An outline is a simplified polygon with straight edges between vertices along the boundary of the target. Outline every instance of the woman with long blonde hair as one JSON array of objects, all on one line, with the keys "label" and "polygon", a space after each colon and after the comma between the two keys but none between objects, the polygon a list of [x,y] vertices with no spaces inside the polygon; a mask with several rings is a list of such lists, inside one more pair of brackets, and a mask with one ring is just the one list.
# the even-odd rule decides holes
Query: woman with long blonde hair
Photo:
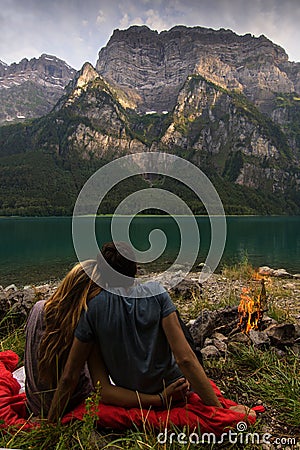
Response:
[{"label": "woman with long blonde hair", "polygon": [[[25,365],[25,372],[26,376],[25,385],[28,408],[33,415],[46,418],[60,378],[66,364],[73,341],[74,333],[83,310],[87,310],[87,303],[99,294],[101,289],[97,283],[99,275],[96,261],[89,260],[78,264],[68,273],[52,296],[47,300],[38,301],[32,309],[29,315],[26,326]],[[66,399],[59,399],[58,402],[64,405],[61,412],[64,413],[70,410],[87,398],[93,389],[92,378],[97,381],[97,375],[100,370],[106,371],[96,345],[92,344],[84,356],[88,360],[91,371],[91,378],[86,363],[81,371],[77,385],[71,396]],[[144,405],[149,405],[157,406],[161,405],[161,396],[139,393],[118,387],[113,385],[105,402],[121,404],[128,407],[139,406],[142,399]],[[173,383],[164,390],[166,395],[182,396],[181,392],[186,386],[180,380]],[[87,275],[91,273],[91,278]]]},{"label": "woman with long blonde hair", "polygon": [[[38,301],[32,309],[29,315],[26,326],[25,363],[26,380],[25,385],[28,408],[33,415],[47,417],[49,407],[55,390],[67,359],[74,335],[74,331],[77,325],[82,312],[87,308],[88,301],[97,295],[101,289],[95,282],[91,280],[87,273],[96,273],[96,260],[88,260],[81,263],[76,264],[65,277],[53,295],[47,300]],[[69,410],[86,398],[93,389],[87,366],[82,370],[77,387],[68,404]]]}]

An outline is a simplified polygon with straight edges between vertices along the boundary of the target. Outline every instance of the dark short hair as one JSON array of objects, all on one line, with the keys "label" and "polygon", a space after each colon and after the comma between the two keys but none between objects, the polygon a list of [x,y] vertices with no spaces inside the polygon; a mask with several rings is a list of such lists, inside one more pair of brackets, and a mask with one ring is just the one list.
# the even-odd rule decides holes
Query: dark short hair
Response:
[{"label": "dark short hair", "polygon": [[[137,266],[134,253],[131,247],[126,242],[108,242],[102,246],[101,251],[97,258],[97,265],[100,272],[101,280],[111,286],[118,286],[131,285],[137,272]],[[117,274],[112,274],[103,262],[103,258],[117,273],[131,278],[131,280],[127,280],[122,277],[118,277]]]}]

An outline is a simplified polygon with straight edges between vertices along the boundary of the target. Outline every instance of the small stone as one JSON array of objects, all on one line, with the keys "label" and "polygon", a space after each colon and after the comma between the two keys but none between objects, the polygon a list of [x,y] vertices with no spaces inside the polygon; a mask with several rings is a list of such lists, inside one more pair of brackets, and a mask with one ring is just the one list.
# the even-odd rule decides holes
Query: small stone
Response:
[{"label": "small stone", "polygon": [[286,356],[286,352],[284,350],[276,348],[275,346],[273,349],[273,350],[279,358],[282,358]]},{"label": "small stone", "polygon": [[181,280],[179,279],[180,282],[170,289],[171,296],[172,295],[176,297],[181,297],[184,299],[190,299],[195,292],[198,295],[202,294],[201,293],[201,288],[198,282],[187,278],[188,279]]},{"label": "small stone", "polygon": [[256,330],[250,330],[249,335],[250,338],[254,346],[258,348],[264,348],[269,346],[270,344],[270,340],[267,334],[264,332]]},{"label": "small stone", "polygon": [[274,269],[271,268],[267,266],[261,266],[263,267],[259,267],[258,272],[259,274],[265,276],[263,275],[269,276],[273,275]]},{"label": "small stone", "polygon": [[228,341],[228,338],[221,333],[216,332],[212,334],[212,338],[214,338],[220,341],[224,341],[224,342]]},{"label": "small stone", "polygon": [[208,346],[201,349],[201,353],[203,357],[204,360],[209,359],[215,358],[219,358],[220,356],[219,350],[214,346],[212,345],[208,345]]},{"label": "small stone", "polygon": [[50,284],[43,284],[45,285],[40,285],[35,287],[36,290],[39,291],[44,291],[48,290],[50,286],[48,285]]},{"label": "small stone", "polygon": [[264,315],[262,319],[262,323],[264,326],[268,326],[277,324],[278,322],[274,319],[268,316]]},{"label": "small stone", "polygon": [[16,291],[14,292],[18,291],[18,289],[15,284],[12,284],[8,286],[4,289],[5,292],[14,291]]},{"label": "small stone", "polygon": [[187,327],[189,327],[193,325],[194,325],[194,324],[196,320],[197,319],[190,319],[188,323],[187,322]]},{"label": "small stone", "polygon": [[258,405],[262,405],[263,403],[263,401],[261,400],[257,400],[256,404]]},{"label": "small stone", "polygon": [[214,343],[213,339],[209,338],[206,338],[204,342],[204,347],[206,347],[210,345],[214,345]]},{"label": "small stone", "polygon": [[272,275],[276,277],[283,278],[292,278],[292,275],[289,273],[284,269],[277,269],[275,270],[274,270]]},{"label": "small stone", "polygon": [[248,344],[250,340],[248,336],[244,333],[240,333],[242,332],[238,333],[229,338],[229,342],[234,342]]},{"label": "small stone", "polygon": [[227,350],[227,346],[225,342],[219,340],[215,338],[212,340],[212,344],[221,352],[219,353],[226,353]]},{"label": "small stone", "polygon": [[294,344],[291,348],[291,349],[296,355],[300,355],[300,343],[298,343]]}]

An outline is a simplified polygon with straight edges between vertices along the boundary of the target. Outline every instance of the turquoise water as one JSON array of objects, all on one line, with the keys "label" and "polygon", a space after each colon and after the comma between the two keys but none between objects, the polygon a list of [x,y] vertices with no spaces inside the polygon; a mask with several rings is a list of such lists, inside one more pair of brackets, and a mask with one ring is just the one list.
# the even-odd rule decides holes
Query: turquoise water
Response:
[{"label": "turquoise water", "polygon": [[[21,285],[46,281],[50,279],[60,278],[76,261],[72,238],[72,219],[68,217],[28,218],[10,218],[0,218],[0,285],[6,286],[11,283]],[[219,268],[225,264],[231,264],[239,261],[246,255],[253,266],[268,265],[274,268],[284,268],[293,273],[300,273],[300,217],[259,217],[255,216],[247,217],[235,217],[229,216],[227,220],[227,240],[224,253]],[[134,219],[130,227],[130,234],[133,244],[140,250],[146,250],[149,245],[148,237],[151,230],[158,228],[165,232],[168,241],[165,251],[161,257],[153,263],[145,265],[145,269],[154,270],[168,267],[174,260],[180,246],[180,233],[175,221],[170,216],[141,216]],[[210,243],[210,228],[209,219],[205,217],[197,217],[197,222],[200,230],[201,244],[197,262],[205,261]],[[110,228],[111,217],[98,217],[97,222],[96,233],[99,246],[111,239]]]}]

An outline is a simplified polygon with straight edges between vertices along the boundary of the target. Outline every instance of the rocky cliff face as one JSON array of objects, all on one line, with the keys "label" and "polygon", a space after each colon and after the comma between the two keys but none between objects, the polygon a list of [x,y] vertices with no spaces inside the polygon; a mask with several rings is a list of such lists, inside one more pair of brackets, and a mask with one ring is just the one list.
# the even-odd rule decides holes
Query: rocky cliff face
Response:
[{"label": "rocky cliff face", "polygon": [[[221,176],[233,182],[247,187],[264,189],[271,186],[272,192],[284,192],[290,180],[288,167],[291,160],[290,150],[282,132],[272,124],[271,120],[266,120],[261,113],[242,96],[225,90],[197,75],[189,77],[179,94],[170,125],[160,140],[159,147],[166,149],[170,152],[176,148],[180,151],[189,151],[191,160],[201,167],[212,168]],[[299,173],[291,183],[295,186],[300,180]]]},{"label": "rocky cliff face", "polygon": [[64,88],[75,75],[75,71],[63,61],[54,56],[43,54],[40,58],[24,59],[17,64],[15,63],[8,65],[0,62],[0,123],[6,123],[20,121],[30,118],[38,117],[49,112],[57,101],[62,96]]},{"label": "rocky cliff face", "polygon": [[[146,146],[132,135],[127,128],[128,118],[124,106],[128,104],[126,100],[126,93],[117,91],[98,74],[91,64],[86,63],[70,85],[68,87],[66,95],[62,97],[56,107],[57,111],[80,118],[77,126],[69,136],[68,143],[69,151],[75,150],[79,152],[84,159],[90,159],[91,157],[104,158],[108,155],[119,155],[122,153],[129,153],[147,150]],[[84,120],[82,120],[82,111],[84,114]]]},{"label": "rocky cliff face", "polygon": [[177,26],[168,31],[157,33],[145,27],[132,27],[125,31],[116,30],[105,48],[100,51],[96,69],[105,79],[114,84],[129,91],[136,102],[138,110],[142,112],[170,110],[174,107],[178,93],[189,75],[198,74],[211,81],[227,89],[236,89],[245,95],[264,111],[270,112],[275,93],[290,93],[299,91],[300,75],[300,64],[291,63],[283,49],[273,43],[263,36],[257,38],[247,34],[241,37],[229,30],[222,29],[218,31],[199,27],[191,28]]},{"label": "rocky cliff face", "polygon": [[5,70],[7,70],[8,66],[6,63],[0,60],[0,76],[4,76],[2,75],[5,74]]}]

